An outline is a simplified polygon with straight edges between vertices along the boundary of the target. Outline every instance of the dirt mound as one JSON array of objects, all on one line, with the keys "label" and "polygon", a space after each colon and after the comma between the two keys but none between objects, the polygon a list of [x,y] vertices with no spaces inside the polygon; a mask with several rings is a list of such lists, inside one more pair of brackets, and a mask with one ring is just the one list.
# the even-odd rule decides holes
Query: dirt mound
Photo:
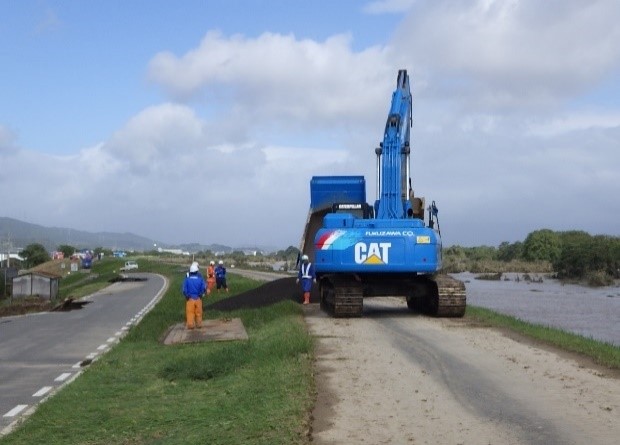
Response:
[{"label": "dirt mound", "polygon": [[[290,300],[301,303],[303,299],[300,287],[296,282],[296,277],[288,277],[268,282],[251,290],[214,303],[204,307],[207,309],[226,311],[249,308],[257,308],[271,305],[281,301]],[[319,303],[319,297],[318,286],[315,285],[311,294],[311,303]]]},{"label": "dirt mound", "polygon": [[43,312],[51,309],[52,303],[48,300],[33,298],[26,298],[12,304],[8,304],[0,306],[0,317],[8,316],[21,315],[29,313]]},{"label": "dirt mound", "polygon": [[71,269],[71,260],[67,259],[60,260],[51,260],[36,266],[29,270],[32,271],[41,272],[45,273],[59,276],[64,277],[70,273]]}]

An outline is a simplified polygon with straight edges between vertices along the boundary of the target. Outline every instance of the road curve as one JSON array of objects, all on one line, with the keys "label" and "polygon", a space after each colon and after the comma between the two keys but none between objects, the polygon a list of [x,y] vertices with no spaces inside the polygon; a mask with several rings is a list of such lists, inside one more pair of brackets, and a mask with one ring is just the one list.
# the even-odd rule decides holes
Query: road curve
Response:
[{"label": "road curve", "polygon": [[48,312],[0,318],[0,436],[8,433],[17,422],[33,411],[40,402],[79,375],[84,366],[110,349],[153,307],[165,292],[168,282],[162,275],[137,273],[130,276],[147,278],[145,281],[117,282],[96,293],[84,298],[88,303],[83,308],[65,312]]}]

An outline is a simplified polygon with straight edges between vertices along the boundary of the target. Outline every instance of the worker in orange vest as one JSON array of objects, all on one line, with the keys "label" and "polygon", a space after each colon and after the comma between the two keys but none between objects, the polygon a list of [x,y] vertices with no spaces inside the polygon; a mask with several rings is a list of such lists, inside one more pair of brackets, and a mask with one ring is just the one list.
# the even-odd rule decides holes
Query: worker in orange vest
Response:
[{"label": "worker in orange vest", "polygon": [[211,293],[211,291],[215,285],[216,280],[215,277],[215,269],[214,265],[215,265],[214,261],[210,261],[209,268],[208,266],[207,273],[207,295]]}]

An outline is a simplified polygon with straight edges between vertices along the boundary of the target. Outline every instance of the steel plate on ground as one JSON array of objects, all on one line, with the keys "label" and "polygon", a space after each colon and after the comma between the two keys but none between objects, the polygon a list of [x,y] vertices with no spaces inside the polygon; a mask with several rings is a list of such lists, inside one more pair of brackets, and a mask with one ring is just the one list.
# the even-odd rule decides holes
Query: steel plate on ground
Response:
[{"label": "steel plate on ground", "polygon": [[171,327],[165,336],[163,343],[166,345],[215,341],[247,340],[248,336],[243,324],[239,318],[233,318],[231,319],[213,319],[204,320],[201,328],[191,329],[187,329],[184,323],[177,324]]}]

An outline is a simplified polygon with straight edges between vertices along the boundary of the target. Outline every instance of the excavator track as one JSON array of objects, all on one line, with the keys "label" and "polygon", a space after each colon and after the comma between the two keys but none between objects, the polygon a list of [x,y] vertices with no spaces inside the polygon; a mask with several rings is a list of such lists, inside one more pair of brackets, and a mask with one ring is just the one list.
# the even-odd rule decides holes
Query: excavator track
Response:
[{"label": "excavator track", "polygon": [[360,283],[351,278],[351,279],[331,277],[332,278],[325,277],[321,280],[320,295],[320,308],[334,317],[344,318],[353,317],[361,317],[363,310],[363,289]]},{"label": "excavator track", "polygon": [[432,280],[436,286],[435,292],[432,292],[427,305],[429,315],[440,317],[463,317],[466,309],[466,295],[465,286],[463,282],[444,274],[436,274]]}]

